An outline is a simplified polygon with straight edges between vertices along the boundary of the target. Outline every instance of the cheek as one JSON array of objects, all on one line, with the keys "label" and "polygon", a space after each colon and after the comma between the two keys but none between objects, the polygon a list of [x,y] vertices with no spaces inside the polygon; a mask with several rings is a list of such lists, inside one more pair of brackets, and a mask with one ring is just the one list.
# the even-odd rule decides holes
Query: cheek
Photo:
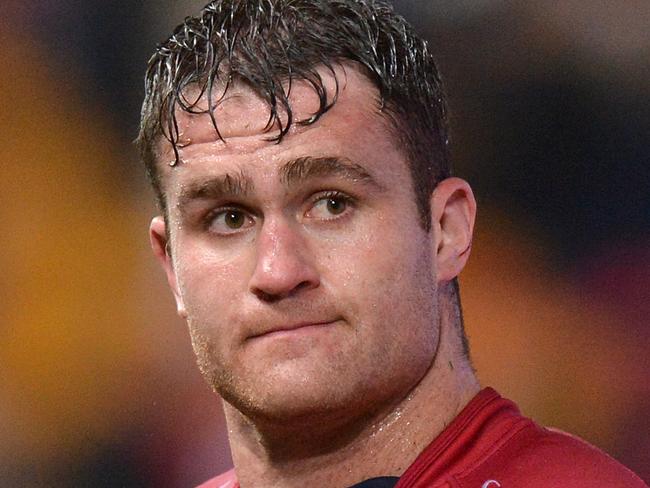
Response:
[{"label": "cheek", "polygon": [[241,281],[240,267],[234,262],[225,262],[207,254],[198,254],[193,256],[187,256],[179,262],[178,273],[179,287],[187,313],[187,320],[192,346],[196,356],[199,369],[212,387],[223,382],[218,376],[229,368],[225,367],[232,362],[232,354],[237,342],[237,327],[234,321],[237,317],[238,296],[240,287],[235,284]]},{"label": "cheek", "polygon": [[178,260],[177,273],[179,287],[188,315],[189,320],[197,327],[215,327],[228,320],[240,298],[244,273],[241,261],[232,259],[226,260],[212,252],[201,252],[201,249],[193,249],[188,247],[187,252]]},{"label": "cheek", "polygon": [[379,225],[368,229],[361,228],[356,238],[342,243],[345,247],[334,258],[334,265],[343,267],[352,272],[364,281],[361,291],[368,291],[369,287],[402,288],[406,282],[411,282],[415,279],[422,280],[427,278],[427,273],[433,276],[432,267],[433,263],[428,234],[415,225],[405,226],[387,219]]},{"label": "cheek", "polygon": [[336,270],[335,284],[337,291],[343,294],[360,309],[360,313],[389,317],[401,314],[411,317],[424,314],[428,318],[435,314],[436,283],[434,277],[433,260],[428,237],[422,230],[408,228],[404,234],[386,232],[373,234],[371,238],[356,241],[348,247],[343,248],[331,258],[328,271]]}]

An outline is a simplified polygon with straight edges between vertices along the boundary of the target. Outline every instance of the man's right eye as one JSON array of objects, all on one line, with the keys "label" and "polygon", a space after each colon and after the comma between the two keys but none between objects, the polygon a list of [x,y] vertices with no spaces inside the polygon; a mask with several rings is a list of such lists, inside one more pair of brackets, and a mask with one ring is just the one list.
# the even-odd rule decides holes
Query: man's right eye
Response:
[{"label": "man's right eye", "polygon": [[240,232],[255,225],[254,219],[246,212],[239,209],[230,208],[216,211],[208,217],[208,230],[211,232],[222,235],[232,234]]}]

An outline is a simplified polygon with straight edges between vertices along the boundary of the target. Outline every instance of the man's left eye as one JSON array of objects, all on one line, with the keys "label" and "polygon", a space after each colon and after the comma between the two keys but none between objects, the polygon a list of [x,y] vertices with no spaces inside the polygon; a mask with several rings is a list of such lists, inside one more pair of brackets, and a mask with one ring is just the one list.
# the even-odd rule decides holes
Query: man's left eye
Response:
[{"label": "man's left eye", "polygon": [[342,214],[346,213],[350,206],[350,198],[345,195],[340,194],[336,194],[326,195],[317,199],[307,213],[306,216],[310,218],[315,218],[325,220],[333,219]]}]

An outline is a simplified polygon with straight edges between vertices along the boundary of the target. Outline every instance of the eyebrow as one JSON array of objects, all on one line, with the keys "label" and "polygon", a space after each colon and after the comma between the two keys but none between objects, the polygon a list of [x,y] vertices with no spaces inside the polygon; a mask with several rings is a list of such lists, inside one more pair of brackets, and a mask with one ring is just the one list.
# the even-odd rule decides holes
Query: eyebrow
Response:
[{"label": "eyebrow", "polygon": [[[297,186],[311,179],[327,177],[337,177],[352,181],[368,184],[380,190],[384,189],[362,166],[344,158],[334,157],[313,157],[307,156],[294,159],[284,164],[280,169],[280,180],[287,187]],[[252,179],[243,172],[237,174],[227,174],[216,176],[202,181],[186,184],[180,191],[178,207],[182,208],[191,202],[197,200],[214,200],[222,198],[246,197],[255,189]]]},{"label": "eyebrow", "polygon": [[296,186],[310,179],[321,177],[338,177],[357,182],[367,183],[380,189],[382,188],[367,171],[364,167],[345,158],[331,157],[311,157],[307,156],[292,160],[283,165],[280,172],[282,182],[287,186]]},{"label": "eyebrow", "polygon": [[178,206],[183,207],[189,203],[196,200],[219,199],[217,198],[244,196],[250,194],[253,188],[253,183],[251,179],[243,173],[237,174],[229,174],[221,175],[202,181],[188,184],[181,189]]}]

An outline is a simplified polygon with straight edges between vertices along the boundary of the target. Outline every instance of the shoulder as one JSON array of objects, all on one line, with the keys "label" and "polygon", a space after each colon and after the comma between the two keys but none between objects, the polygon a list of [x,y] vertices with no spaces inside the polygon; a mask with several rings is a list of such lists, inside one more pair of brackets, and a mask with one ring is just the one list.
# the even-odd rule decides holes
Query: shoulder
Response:
[{"label": "shoulder", "polygon": [[576,437],[555,429],[543,428],[531,421],[500,446],[468,475],[473,480],[468,486],[481,486],[485,480],[494,480],[491,486],[523,486],[534,488],[557,486],[572,488],[599,488],[612,487],[647,488],[646,484],[628,469],[599,449]]},{"label": "shoulder", "polygon": [[200,485],[196,488],[238,488],[238,484],[234,469],[230,470],[216,477],[211,479]]},{"label": "shoulder", "polygon": [[579,438],[556,429],[542,428],[536,425],[530,438],[532,442],[529,448],[523,451],[521,461],[532,471],[538,470],[544,475],[539,477],[540,482],[545,481],[547,487],[549,478],[561,482],[563,486],[590,487],[647,487],[644,483],[631,471],[601,450]]}]

